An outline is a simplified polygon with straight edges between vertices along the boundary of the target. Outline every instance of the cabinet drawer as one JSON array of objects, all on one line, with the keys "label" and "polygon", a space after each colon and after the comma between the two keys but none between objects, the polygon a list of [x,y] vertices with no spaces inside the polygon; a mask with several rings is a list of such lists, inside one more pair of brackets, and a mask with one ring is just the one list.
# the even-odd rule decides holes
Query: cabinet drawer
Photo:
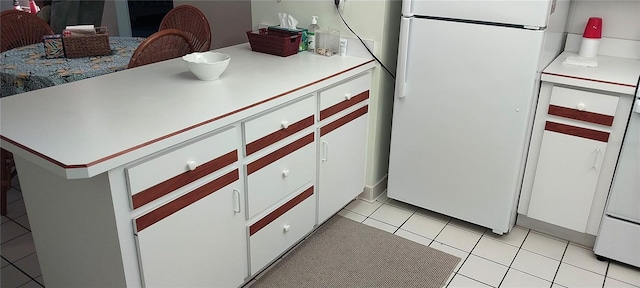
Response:
[{"label": "cabinet drawer", "polygon": [[365,75],[350,81],[339,85],[324,91],[320,92],[320,120],[323,120],[358,103],[367,100],[369,97],[369,91],[371,84],[371,76],[367,74]]},{"label": "cabinet drawer", "polygon": [[301,101],[294,103],[251,120],[244,123],[246,147],[246,155],[249,155],[272,144],[313,125],[316,106],[316,102],[315,97],[309,97]]},{"label": "cabinet drawer", "polygon": [[613,124],[613,116],[615,115],[619,98],[615,96],[611,96],[578,90],[554,86],[552,90],[549,107],[548,114],[568,118],[609,126]]},{"label": "cabinet drawer", "polygon": [[251,275],[255,274],[294,244],[301,239],[311,231],[315,224],[315,201],[313,186],[301,193],[249,227],[250,243]]},{"label": "cabinet drawer", "polygon": [[247,165],[248,205],[249,218],[253,217],[258,213],[266,209],[278,201],[284,198],[295,190],[313,181],[316,173],[315,165],[316,151],[313,140],[314,134],[312,133]]},{"label": "cabinet drawer", "polygon": [[132,196],[132,205],[134,209],[142,206],[194,181],[212,173],[237,161],[238,157],[237,149],[238,145],[236,130],[230,129],[187,145],[147,161],[125,169],[130,192]]},{"label": "cabinet drawer", "polygon": [[[183,209],[198,202],[202,199],[239,180],[239,171],[236,169],[189,192],[139,217],[135,218],[134,225],[136,232],[139,232]],[[229,211],[233,210],[237,213],[241,212],[242,203],[240,190],[232,187],[229,190],[234,192],[234,198],[233,203],[229,202],[225,203],[230,207]]]}]

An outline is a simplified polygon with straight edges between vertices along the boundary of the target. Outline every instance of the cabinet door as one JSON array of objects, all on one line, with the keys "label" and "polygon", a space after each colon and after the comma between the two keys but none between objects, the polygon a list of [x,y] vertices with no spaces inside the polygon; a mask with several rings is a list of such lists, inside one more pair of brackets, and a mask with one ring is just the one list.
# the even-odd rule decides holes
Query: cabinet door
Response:
[{"label": "cabinet door", "polygon": [[[241,194],[239,181],[235,181],[219,189],[205,185],[193,191],[209,194],[174,213],[150,225],[138,232],[137,237],[140,261],[145,287],[236,287],[242,284],[248,275],[246,234],[244,214],[240,210],[243,205],[243,192]],[[198,193],[189,193],[151,212],[161,211],[175,205],[181,205],[179,201],[189,201],[194,198],[199,198]],[[228,174],[211,183],[224,178]],[[238,175],[236,169],[234,177]]]},{"label": "cabinet door", "polygon": [[364,188],[367,138],[367,113],[368,105],[363,107],[322,127],[320,131],[321,135],[320,139],[319,186],[318,223],[324,222],[362,192]]},{"label": "cabinet door", "polygon": [[536,169],[534,182],[527,216],[536,219],[584,233],[587,225],[603,158],[607,146],[606,142],[549,131],[544,131],[538,163]]}]

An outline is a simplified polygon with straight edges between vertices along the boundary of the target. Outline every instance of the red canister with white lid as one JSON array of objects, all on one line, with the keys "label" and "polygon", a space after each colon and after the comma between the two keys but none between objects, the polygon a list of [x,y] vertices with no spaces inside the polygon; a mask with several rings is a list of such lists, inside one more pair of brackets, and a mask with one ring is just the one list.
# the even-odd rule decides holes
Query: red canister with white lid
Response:
[{"label": "red canister with white lid", "polygon": [[598,17],[591,17],[586,24],[579,52],[579,56],[587,58],[593,58],[597,56],[601,37],[602,33],[602,18]]}]

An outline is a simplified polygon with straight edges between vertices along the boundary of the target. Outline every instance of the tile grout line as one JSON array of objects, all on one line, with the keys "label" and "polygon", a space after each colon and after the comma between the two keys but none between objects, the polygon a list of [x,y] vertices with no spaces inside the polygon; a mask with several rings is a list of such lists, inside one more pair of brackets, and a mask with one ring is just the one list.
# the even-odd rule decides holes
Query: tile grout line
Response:
[{"label": "tile grout line", "polygon": [[[459,274],[462,276],[483,284],[493,287],[493,286],[470,277],[459,273],[460,270],[464,265],[469,258],[475,248],[486,232],[486,229],[482,234],[481,236],[476,242],[465,258],[466,259],[461,259],[461,263],[460,268],[459,270],[454,272],[454,277]],[[446,224],[436,236],[433,241],[435,241],[435,240],[446,227],[451,224],[453,227],[463,229],[463,230],[471,232],[471,231],[465,229],[452,224],[451,223],[453,217],[450,217]],[[448,288],[451,281],[450,281],[447,285]],[[449,246],[448,244],[442,243],[443,244]],[[456,249],[458,248],[451,246],[452,247]],[[467,251],[461,250],[462,251],[466,252]]]},{"label": "tile grout line", "polygon": [[[529,235],[529,234],[531,231],[531,229],[529,229],[528,228],[527,233],[522,241],[518,247],[518,249],[515,254],[508,267],[507,272],[504,276],[500,283],[499,283],[498,287],[500,287],[506,278],[506,275],[512,267],[513,263],[514,263],[516,258],[520,252],[524,243]],[[525,273],[525,272],[512,268],[515,270]],[[530,275],[532,274],[527,273],[526,274]],[[535,277],[537,277],[535,275],[531,275]]]},{"label": "tile grout line", "polygon": [[[485,235],[487,233],[488,229],[484,229],[486,230],[481,234],[481,237],[477,240],[475,244],[470,251],[467,257],[462,264],[460,268],[462,268],[464,264],[472,254],[474,249],[475,249],[481,240]],[[491,287],[495,287],[494,286],[476,279],[470,277],[463,274],[461,274],[461,275],[474,280],[480,283],[487,285]],[[499,286],[506,275],[505,271],[505,275],[502,276],[502,280],[501,281],[498,285],[497,287],[499,287]],[[486,259],[486,260],[502,265],[502,264],[496,262],[489,259]],[[473,254],[475,256],[482,259],[486,258]],[[460,274],[458,273],[456,272],[456,274]]]},{"label": "tile grout line", "polygon": [[[7,259],[3,256],[0,256],[4,259],[10,264],[4,267],[11,266],[12,266],[23,274],[27,276],[30,280],[17,286],[18,287],[20,287],[32,281],[36,283],[41,287],[45,287],[43,285],[38,282],[35,278],[40,277],[41,275],[38,276],[34,278],[35,277],[33,277],[14,264],[14,262],[17,262],[27,257],[27,256],[17,260],[17,261],[12,262]],[[27,255],[29,256],[36,253],[34,253]]]},{"label": "tile grout line", "polygon": [[[568,248],[569,242],[568,240],[567,243],[563,252],[562,256],[560,258],[559,262],[558,267],[552,281],[552,286],[554,282],[555,283],[556,283],[555,280],[556,279],[562,264],[562,259],[564,259],[564,257]],[[559,283],[558,285],[560,285]]]}]

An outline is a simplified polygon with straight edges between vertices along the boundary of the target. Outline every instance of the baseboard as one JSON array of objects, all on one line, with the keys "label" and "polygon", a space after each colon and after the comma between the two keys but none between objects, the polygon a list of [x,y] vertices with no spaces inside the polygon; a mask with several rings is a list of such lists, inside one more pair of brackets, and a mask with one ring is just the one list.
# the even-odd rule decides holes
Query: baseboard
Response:
[{"label": "baseboard", "polygon": [[534,219],[533,219],[521,214],[518,214],[516,224],[525,228],[531,229],[540,232],[569,241],[588,247],[592,248],[595,243],[596,236],[575,231],[544,222]]},{"label": "baseboard", "polygon": [[373,202],[375,201],[386,191],[387,187],[387,176],[385,175],[382,179],[372,186],[366,186],[365,184],[364,190],[363,192],[359,194],[357,198],[368,202]]}]

